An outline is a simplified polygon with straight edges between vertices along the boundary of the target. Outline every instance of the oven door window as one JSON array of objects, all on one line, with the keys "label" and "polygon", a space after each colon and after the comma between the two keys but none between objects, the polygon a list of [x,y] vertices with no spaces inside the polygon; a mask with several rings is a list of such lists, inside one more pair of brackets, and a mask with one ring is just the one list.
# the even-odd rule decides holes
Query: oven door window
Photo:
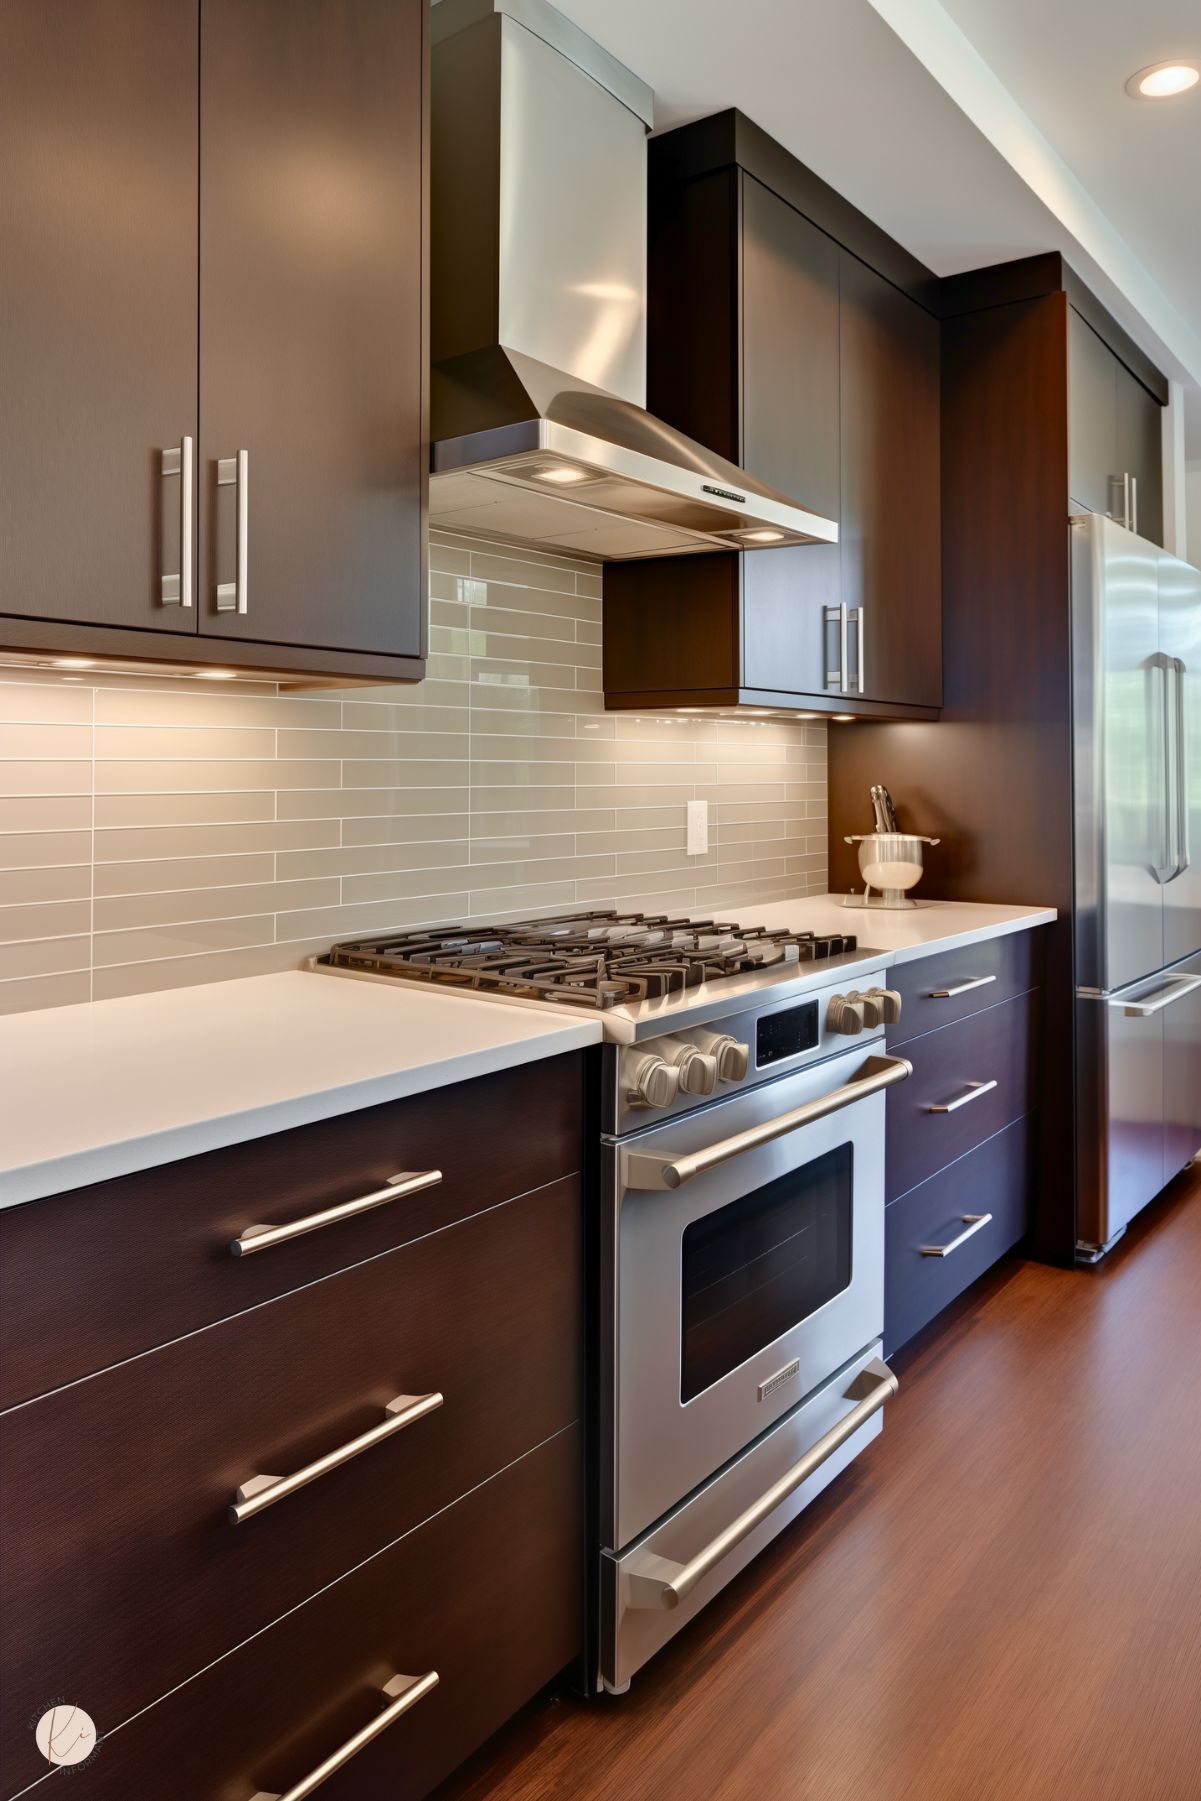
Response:
[{"label": "oven door window", "polygon": [[682,1295],[681,1402],[687,1402],[801,1322],[851,1285],[854,1147],[848,1142],[688,1225],[682,1242]]}]

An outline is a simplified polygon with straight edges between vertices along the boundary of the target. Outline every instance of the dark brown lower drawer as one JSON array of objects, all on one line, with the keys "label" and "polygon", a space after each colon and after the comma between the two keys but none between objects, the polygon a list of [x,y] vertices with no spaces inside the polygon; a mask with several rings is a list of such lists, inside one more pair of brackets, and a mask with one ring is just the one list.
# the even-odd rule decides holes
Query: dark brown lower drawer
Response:
[{"label": "dark brown lower drawer", "polygon": [[[417,1801],[580,1652],[582,1644],[582,1522],[580,1434],[574,1426],[534,1451],[108,1736],[103,1712],[95,1760],[74,1774],[72,1801],[248,1801],[261,1792],[276,1796],[300,1781],[382,1712],[384,1686],[393,1676],[438,1673],[438,1684],[321,1786],[322,1801]],[[83,1687],[72,1698],[86,1709],[90,1697]]]},{"label": "dark brown lower drawer", "polygon": [[1045,937],[1041,927],[974,943],[964,948],[897,965],[889,973],[889,986],[902,994],[901,1020],[887,1031],[890,1047],[1007,1001],[1041,984]]},{"label": "dark brown lower drawer", "polygon": [[1030,993],[905,1044],[897,1053],[912,1062],[913,1075],[887,1092],[886,1195],[891,1202],[1028,1111],[1035,1102],[1031,1084],[1037,1067],[1038,993]]},{"label": "dark brown lower drawer", "polygon": [[[1015,1122],[887,1207],[885,1215],[885,1353],[890,1353],[907,1341],[1024,1235],[1028,1222],[1035,1118],[1028,1116]],[[970,1229],[966,1214],[993,1216],[945,1256],[923,1254],[921,1246],[945,1246]]]},{"label": "dark brown lower drawer", "polygon": [[[0,1420],[2,1751],[8,1794],[46,1772],[26,1723],[53,1696],[64,1695],[106,1725],[128,1716],[580,1416],[582,1205],[577,1178],[569,1178],[21,1408]],[[445,1404],[240,1524],[226,1517],[236,1489],[257,1474],[288,1476],[381,1423],[391,1398],[438,1391]]]}]

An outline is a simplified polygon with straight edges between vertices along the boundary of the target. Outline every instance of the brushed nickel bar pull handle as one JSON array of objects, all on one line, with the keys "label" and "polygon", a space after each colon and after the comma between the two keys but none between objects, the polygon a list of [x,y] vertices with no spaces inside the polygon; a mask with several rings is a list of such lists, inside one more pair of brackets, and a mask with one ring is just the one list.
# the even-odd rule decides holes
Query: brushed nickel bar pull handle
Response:
[{"label": "brushed nickel bar pull handle", "polygon": [[[832,667],[826,661],[825,670],[825,683],[827,690],[840,693],[845,692],[847,657],[847,609],[845,603],[823,607],[823,617],[825,625],[835,625],[838,629],[839,661],[837,667]],[[826,649],[823,644],[823,658]]]},{"label": "brushed nickel bar pull handle", "polygon": [[927,1104],[925,1111],[933,1113],[950,1114],[978,1099],[999,1086],[996,1078],[985,1082],[968,1082],[967,1091],[946,1104]]},{"label": "brushed nickel bar pull handle", "polygon": [[409,1711],[439,1684],[438,1671],[430,1671],[421,1676],[396,1675],[383,1686],[382,1693],[390,1699],[390,1704],[372,1721],[349,1739],[306,1777],[282,1794],[258,1790],[251,1801],[304,1801],[323,1783],[391,1725]]},{"label": "brushed nickel bar pull handle", "polygon": [[860,1075],[844,1086],[760,1125],[754,1126],[694,1153],[672,1156],[628,1150],[622,1152],[622,1174],[624,1188],[638,1190],[674,1189],[742,1153],[760,1147],[883,1090],[912,1074],[912,1065],[904,1058],[892,1056],[872,1056],[867,1060]]},{"label": "brushed nickel bar pull handle", "polygon": [[674,1610],[720,1562],[750,1534],[899,1390],[898,1378],[881,1359],[871,1359],[860,1375],[876,1379],[869,1393],[760,1497],[685,1565],[647,1554],[640,1569],[636,1563],[628,1568],[628,1606],[639,1609],[652,1608]]},{"label": "brushed nickel bar pull handle", "polygon": [[1132,474],[1129,479],[1130,483],[1130,524],[1129,529],[1137,536],[1138,528],[1137,477]]},{"label": "brushed nickel bar pull handle", "polygon": [[865,609],[861,606],[851,610],[849,617],[855,618],[857,634],[857,674],[856,685],[858,694],[862,696],[865,692]]},{"label": "brushed nickel bar pull handle", "polygon": [[1201,987],[1201,976],[1187,976],[1172,979],[1168,985],[1155,991],[1148,999],[1128,1002],[1114,1001],[1110,1005],[1121,1006],[1125,1017],[1148,1017],[1158,1013]]},{"label": "brushed nickel bar pull handle", "polygon": [[995,973],[967,980],[952,986],[927,992],[929,998],[953,998],[997,981]]},{"label": "brushed nickel bar pull handle", "polygon": [[161,454],[161,471],[164,479],[178,478],[180,485],[179,508],[179,569],[177,573],[162,574],[160,580],[160,604],[164,606],[178,605],[185,610],[193,607],[193,440],[191,436],[183,436],[178,449],[164,450]]},{"label": "brushed nickel bar pull handle", "polygon": [[228,1511],[230,1524],[240,1524],[436,1410],[444,1404],[444,1397],[439,1391],[421,1396],[399,1395],[386,1405],[384,1421],[287,1477],[255,1475],[238,1488]]},{"label": "brushed nickel bar pull handle", "polygon": [[254,1224],[248,1227],[230,1243],[230,1252],[237,1257],[249,1255],[351,1217],[440,1184],[443,1178],[440,1169],[421,1172],[403,1172],[389,1177],[385,1187],[292,1221],[270,1226]]},{"label": "brushed nickel bar pull handle", "polygon": [[218,459],[217,482],[219,487],[234,485],[236,490],[236,554],[234,582],[218,583],[216,590],[216,607],[219,612],[235,612],[244,615],[248,612],[248,450],[238,450],[236,457]]},{"label": "brushed nickel bar pull handle", "polygon": [[966,1229],[944,1245],[923,1244],[917,1247],[922,1256],[945,1257],[953,1252],[992,1221],[993,1216],[990,1212],[982,1214],[969,1214],[961,1216]]}]

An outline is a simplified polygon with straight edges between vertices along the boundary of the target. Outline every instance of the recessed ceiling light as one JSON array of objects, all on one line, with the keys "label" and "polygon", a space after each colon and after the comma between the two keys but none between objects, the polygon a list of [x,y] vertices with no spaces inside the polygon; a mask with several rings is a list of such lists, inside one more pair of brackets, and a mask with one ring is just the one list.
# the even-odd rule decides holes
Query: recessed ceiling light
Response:
[{"label": "recessed ceiling light", "polygon": [[833,721],[843,723],[850,723],[855,722],[856,716],[852,715],[832,715]]},{"label": "recessed ceiling light", "polygon": [[67,669],[86,669],[94,666],[94,659],[77,657],[55,658],[55,666]]},{"label": "recessed ceiling light", "polygon": [[1171,97],[1188,91],[1201,81],[1201,68],[1197,64],[1167,60],[1139,71],[1126,82],[1126,91],[1134,97],[1154,99]]},{"label": "recessed ceiling light", "polygon": [[568,485],[583,482],[586,478],[585,471],[569,466],[562,465],[551,467],[539,472],[536,477],[539,481],[557,485]]}]

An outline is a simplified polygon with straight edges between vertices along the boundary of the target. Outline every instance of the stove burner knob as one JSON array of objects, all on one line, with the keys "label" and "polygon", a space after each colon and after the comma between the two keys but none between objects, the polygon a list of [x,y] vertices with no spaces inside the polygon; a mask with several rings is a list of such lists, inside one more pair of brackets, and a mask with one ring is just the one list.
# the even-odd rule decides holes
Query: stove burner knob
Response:
[{"label": "stove burner knob", "polygon": [[654,1051],[632,1057],[629,1069],[630,1099],[633,1105],[657,1108],[669,1106],[677,1097],[681,1083],[681,1071]]},{"label": "stove burner knob", "polygon": [[748,1045],[727,1034],[697,1032],[696,1042],[702,1051],[716,1060],[720,1080],[734,1083],[743,1081],[748,1074],[750,1050]]},{"label": "stove burner knob", "polygon": [[682,1092],[707,1096],[715,1090],[718,1074],[718,1060],[689,1040],[665,1038],[658,1041],[658,1048],[661,1053],[679,1073],[679,1087]]},{"label": "stove burner knob", "polygon": [[862,1008],[854,1003],[850,997],[837,994],[831,997],[827,1007],[826,1022],[827,1030],[843,1035],[857,1035],[863,1030],[865,1022]]},{"label": "stove burner knob", "polygon": [[872,1030],[877,1029],[884,1021],[885,1014],[877,991],[862,992],[858,991],[850,991],[846,997],[847,1002],[854,1006],[861,1015],[865,1027]]},{"label": "stove burner knob", "polygon": [[897,991],[876,987],[867,991],[868,996],[881,1007],[884,1023],[895,1024],[900,1020],[902,1011],[902,995]]}]

